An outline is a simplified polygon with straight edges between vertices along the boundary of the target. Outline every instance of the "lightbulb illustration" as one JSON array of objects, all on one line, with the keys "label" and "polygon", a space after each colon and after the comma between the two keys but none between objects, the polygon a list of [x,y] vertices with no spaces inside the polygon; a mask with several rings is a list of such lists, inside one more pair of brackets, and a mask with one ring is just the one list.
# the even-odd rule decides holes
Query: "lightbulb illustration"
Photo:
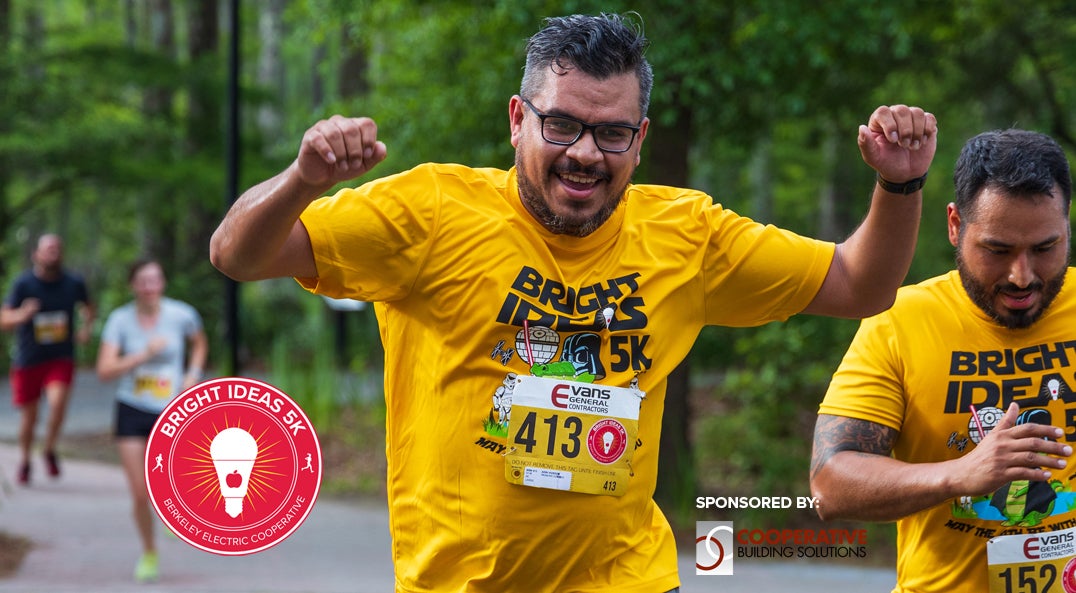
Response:
[{"label": "lightbulb illustration", "polygon": [[227,514],[235,519],[243,511],[243,501],[247,493],[249,477],[258,453],[257,442],[248,432],[240,428],[232,427],[222,431],[215,436],[210,445],[210,455],[215,467]]},{"label": "lightbulb illustration", "polygon": [[1048,389],[1050,393],[1052,400],[1057,400],[1059,395],[1060,386],[1060,382],[1056,379],[1050,379],[1047,383]]},{"label": "lightbulb illustration", "polygon": [[605,327],[609,327],[613,319],[616,309],[615,305],[611,305],[603,308],[602,313],[605,325]]},{"label": "lightbulb illustration", "polygon": [[612,432],[605,432],[602,436],[602,441],[604,452],[607,456],[608,455],[613,444],[614,436]]}]

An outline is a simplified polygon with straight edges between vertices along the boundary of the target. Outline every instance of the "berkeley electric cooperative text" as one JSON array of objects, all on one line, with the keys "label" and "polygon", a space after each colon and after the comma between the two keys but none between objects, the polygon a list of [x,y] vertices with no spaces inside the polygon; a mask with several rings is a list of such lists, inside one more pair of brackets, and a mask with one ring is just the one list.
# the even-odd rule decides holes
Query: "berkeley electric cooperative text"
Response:
[{"label": "berkeley electric cooperative text", "polygon": [[702,509],[706,508],[729,509],[752,509],[767,508],[778,509],[797,508],[816,508],[819,502],[816,497],[800,496],[793,497],[785,496],[757,497],[734,496],[730,497],[696,497],[696,508]]}]

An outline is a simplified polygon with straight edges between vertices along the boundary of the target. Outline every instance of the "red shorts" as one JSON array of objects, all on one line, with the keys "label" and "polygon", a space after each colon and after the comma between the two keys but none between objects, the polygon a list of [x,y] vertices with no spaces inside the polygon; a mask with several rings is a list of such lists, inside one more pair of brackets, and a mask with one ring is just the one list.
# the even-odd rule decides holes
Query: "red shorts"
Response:
[{"label": "red shorts", "polygon": [[72,385],[74,373],[74,363],[72,359],[58,359],[26,367],[18,368],[12,367],[9,375],[13,402],[16,407],[36,402],[40,399],[44,386],[55,383],[61,383],[65,385]]}]

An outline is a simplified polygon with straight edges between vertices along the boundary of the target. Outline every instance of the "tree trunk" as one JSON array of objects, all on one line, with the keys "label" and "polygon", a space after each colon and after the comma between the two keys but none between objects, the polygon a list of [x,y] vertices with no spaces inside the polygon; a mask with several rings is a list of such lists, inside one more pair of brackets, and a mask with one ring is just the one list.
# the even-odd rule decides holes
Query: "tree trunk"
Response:
[{"label": "tree trunk", "polygon": [[327,99],[325,89],[325,81],[318,66],[327,59],[328,52],[325,43],[317,43],[313,50],[312,62],[309,69],[310,74],[309,89],[309,95],[312,112],[317,113],[325,106]]},{"label": "tree trunk", "polygon": [[[170,203],[167,196],[157,194],[154,199],[139,200],[140,227],[148,232],[139,233],[140,252],[152,254],[159,259],[166,270],[172,270],[175,264],[176,218],[175,206]],[[174,58],[176,54],[174,30],[175,20],[171,0],[150,0],[145,16],[146,22],[144,27],[151,47],[154,52]],[[173,96],[172,90],[166,85],[147,87],[143,95],[143,111],[149,120],[169,120]],[[135,48],[138,44],[138,30],[129,32],[132,36],[127,42]],[[161,216],[162,204],[168,204],[169,216]]]},{"label": "tree trunk", "polygon": [[[0,80],[13,80],[14,62],[11,52],[12,43],[11,8],[11,0],[0,0]],[[0,151],[0,237],[10,237],[12,222],[9,189],[10,181],[10,167],[5,154]],[[0,85],[0,109],[4,113],[16,113],[11,84]],[[5,279],[7,275],[6,264],[10,259],[5,242],[0,241],[0,279]],[[0,118],[0,137],[7,137],[10,125],[4,118]]]},{"label": "tree trunk", "polygon": [[285,103],[280,99],[285,95],[284,68],[281,45],[284,36],[283,25],[283,13],[287,0],[268,0],[262,3],[258,21],[259,31],[260,49],[257,66],[257,80],[260,87],[270,92],[276,100],[263,102],[256,114],[258,128],[263,138],[279,138],[282,126],[281,106]]},{"label": "tree trunk", "polygon": [[[824,181],[819,195],[818,228],[817,237],[824,240],[838,241],[843,227],[841,219],[834,175],[830,174],[823,177]],[[837,159],[837,139],[834,133],[830,132],[824,135],[821,146],[823,165],[823,171],[834,172]],[[825,129],[834,129],[829,126]]]},{"label": "tree trunk", "polygon": [[[341,30],[344,58],[340,64],[337,77],[340,99],[360,98],[369,92],[367,55],[361,42],[353,36],[346,26]],[[336,363],[345,370],[351,362],[351,337],[347,326],[356,314],[372,314],[365,311],[361,313],[336,311],[333,314],[336,349]]]},{"label": "tree trunk", "polygon": [[[669,376],[662,421],[662,431],[659,449],[659,465],[655,499],[668,515],[683,508],[686,500],[692,500],[697,490],[689,423],[690,361],[686,358]],[[647,141],[649,180],[656,183],[684,187],[688,185],[689,146],[692,135],[692,119],[690,110],[673,101],[677,111],[671,126],[661,126],[657,119],[651,120]]]},{"label": "tree trunk", "polygon": [[[189,18],[191,63],[197,67],[204,68],[207,72],[194,78],[189,91],[190,112],[186,138],[188,151],[192,154],[222,155],[224,149],[221,139],[222,122],[221,115],[222,98],[217,85],[223,74],[216,66],[224,62],[218,58],[220,43],[220,24],[218,16],[218,2],[214,0],[196,0]],[[182,248],[176,252],[176,261],[180,270],[205,270],[209,240],[218,222],[220,207],[216,196],[207,195],[204,199],[193,198],[182,213]]]},{"label": "tree trunk", "polygon": [[0,0],[0,46],[4,51],[6,56],[10,46],[11,26],[10,22],[11,10],[11,4],[10,0]]},{"label": "tree trunk", "polygon": [[368,85],[366,73],[367,69],[367,56],[361,44],[348,31],[346,27],[342,31],[342,44],[345,58],[341,61],[338,77],[338,85],[340,98],[360,97],[368,91]]},{"label": "tree trunk", "polygon": [[764,223],[774,223],[774,201],[773,148],[772,138],[769,134],[761,135],[760,139],[756,141],[748,167],[751,193],[751,217],[757,221]]}]

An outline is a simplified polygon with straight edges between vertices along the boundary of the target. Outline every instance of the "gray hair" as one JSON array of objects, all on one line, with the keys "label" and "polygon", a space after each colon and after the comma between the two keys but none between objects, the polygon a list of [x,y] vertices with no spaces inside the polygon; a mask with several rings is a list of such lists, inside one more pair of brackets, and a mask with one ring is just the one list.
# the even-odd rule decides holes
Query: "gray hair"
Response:
[{"label": "gray hair", "polygon": [[603,13],[599,16],[579,15],[546,18],[541,30],[530,38],[526,47],[527,57],[519,95],[525,98],[538,94],[542,88],[546,69],[557,75],[562,75],[573,68],[600,80],[633,71],[640,82],[640,111],[643,118],[647,116],[653,79],[652,70],[644,55],[649,43],[643,34],[641,18],[637,13],[627,13],[639,20],[631,23],[625,16]]}]

